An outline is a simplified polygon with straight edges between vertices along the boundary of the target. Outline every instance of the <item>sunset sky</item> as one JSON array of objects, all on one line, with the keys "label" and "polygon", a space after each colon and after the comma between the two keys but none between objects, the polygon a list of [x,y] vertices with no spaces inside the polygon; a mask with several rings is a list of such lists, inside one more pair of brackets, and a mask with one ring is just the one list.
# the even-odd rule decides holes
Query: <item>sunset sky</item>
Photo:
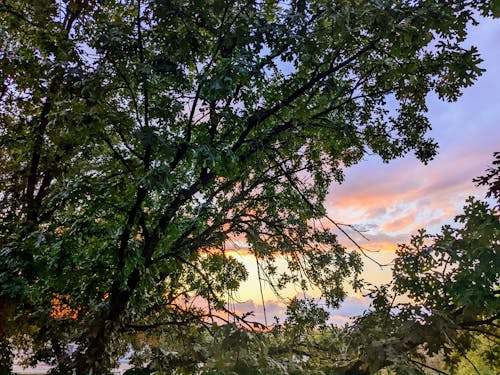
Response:
[{"label": "sunset sky", "polygon": [[[397,243],[408,242],[411,235],[424,226],[432,233],[437,233],[443,224],[451,224],[455,215],[460,212],[466,198],[471,195],[483,198],[485,189],[475,187],[472,179],[482,174],[491,163],[493,151],[500,151],[500,24],[498,20],[480,19],[480,25],[471,28],[467,44],[477,46],[484,61],[481,66],[487,70],[473,86],[464,90],[464,95],[455,103],[441,102],[434,94],[428,97],[429,116],[433,129],[430,135],[439,142],[439,155],[426,166],[410,155],[386,164],[377,156],[368,156],[359,164],[346,170],[345,182],[340,185],[332,185],[326,204],[330,216],[340,222],[356,225],[366,230],[367,241],[357,237],[365,248],[379,251],[369,254],[382,263],[391,263]],[[263,321],[263,313],[255,262],[250,256],[242,254],[236,256],[246,264],[250,272],[249,280],[243,285],[236,297],[240,302],[235,305],[236,310],[255,312],[255,320]],[[360,313],[369,306],[369,301],[360,295],[350,294],[340,309],[332,312],[332,321],[338,323],[347,322],[349,317]],[[389,282],[391,275],[390,266],[382,269],[372,261],[366,259],[364,279],[373,283]],[[267,319],[270,324],[274,315],[281,317],[285,309],[269,288],[263,285]],[[340,239],[349,247],[348,241],[339,234]],[[291,290],[289,295],[302,293]]]}]

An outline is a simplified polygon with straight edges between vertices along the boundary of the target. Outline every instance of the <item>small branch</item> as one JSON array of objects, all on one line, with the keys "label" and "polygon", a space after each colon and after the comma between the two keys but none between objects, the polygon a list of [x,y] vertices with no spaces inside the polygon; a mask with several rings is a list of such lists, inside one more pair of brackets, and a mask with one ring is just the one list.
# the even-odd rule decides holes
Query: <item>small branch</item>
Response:
[{"label": "small branch", "polygon": [[[210,294],[217,300],[219,298],[213,289],[210,281],[200,268],[194,264],[183,258],[179,256],[175,258],[185,264],[191,267],[201,277],[205,284]],[[222,307],[222,311],[233,317],[236,321],[237,320],[252,330],[253,330],[252,323],[255,322],[250,322],[245,319],[247,315],[241,316],[235,313],[224,307]],[[212,301],[208,300],[208,304]],[[221,317],[215,316],[219,319]]]},{"label": "small branch", "polygon": [[103,134],[102,133],[103,139],[115,156],[125,167],[130,174],[134,177],[135,177],[135,173],[133,169],[129,166],[127,162],[121,154],[114,148],[112,143],[111,142],[105,134]]},{"label": "small branch", "polygon": [[255,252],[255,256],[257,269],[259,284],[259,288],[261,297],[261,301],[263,306],[263,310],[264,316],[265,326],[268,327],[267,316],[266,308],[265,303],[262,285],[262,280],[260,272],[260,267],[258,257],[258,256]]},{"label": "small branch", "polygon": [[115,70],[118,75],[123,81],[125,83],[125,87],[129,93],[132,101],[132,104],[134,108],[135,117],[138,124],[142,125],[142,122],[140,116],[139,107],[135,93],[127,77],[116,64],[112,61],[109,62],[114,66]]},{"label": "small branch", "polygon": [[460,325],[463,326],[467,327],[471,326],[490,325],[494,325],[492,326],[498,327],[498,325],[494,324],[495,320],[499,319],[500,318],[500,314],[497,314],[489,318],[482,320],[466,321],[461,323]]},{"label": "small branch", "polygon": [[338,223],[325,213],[323,213],[315,207],[299,188],[298,188],[290,175],[282,165],[272,156],[268,155],[271,159],[283,172],[285,177],[287,178],[291,185],[296,191],[312,212],[317,214],[325,218],[329,221],[348,238],[350,242],[354,244],[359,251],[367,258],[371,260],[381,268],[389,266],[389,264],[382,264],[372,257],[368,255],[366,250],[341,226],[346,224],[343,224]]},{"label": "small branch", "polygon": [[10,4],[6,4],[6,2],[0,2],[0,11],[4,11],[22,20],[30,25],[40,29],[46,29],[46,26],[34,22],[22,14],[16,11]]},{"label": "small branch", "polygon": [[447,331],[443,331],[446,336],[455,347],[460,353],[467,361],[473,368],[475,370],[476,374],[481,375],[474,363],[468,358],[464,350],[445,332]]},{"label": "small branch", "polygon": [[269,108],[258,111],[248,118],[244,129],[237,140],[232,147],[233,152],[237,150],[244,142],[249,133],[259,124],[282,109],[293,103],[296,99],[300,97],[315,86],[319,82],[330,75],[335,73],[348,65],[364,54],[375,46],[378,40],[376,39],[370,42],[350,57],[311,78],[308,82],[298,88],[280,102]]},{"label": "small branch", "polygon": [[497,339],[500,339],[500,335],[496,334],[492,332],[486,331],[480,329],[474,328],[463,328],[463,330],[467,331],[476,332],[481,334],[487,336],[493,337]]},{"label": "small branch", "polygon": [[136,325],[138,324],[125,324],[121,331],[140,331],[140,332],[153,330],[154,329],[161,328],[167,326],[174,326],[187,325],[191,323],[199,320],[199,319],[204,317],[204,314],[199,316],[193,316],[186,320],[176,321],[178,320],[170,321],[165,321],[152,324]]},{"label": "small branch", "polygon": [[434,371],[437,373],[447,375],[449,374],[438,369],[426,364],[416,360],[409,358],[409,361],[413,363],[426,368]]}]

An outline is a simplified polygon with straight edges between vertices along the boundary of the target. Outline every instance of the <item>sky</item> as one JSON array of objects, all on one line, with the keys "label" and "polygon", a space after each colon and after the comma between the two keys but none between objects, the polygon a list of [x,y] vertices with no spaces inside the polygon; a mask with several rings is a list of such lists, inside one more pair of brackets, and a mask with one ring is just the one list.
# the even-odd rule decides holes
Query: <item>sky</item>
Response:
[{"label": "sky", "polygon": [[[468,196],[484,197],[485,189],[476,187],[471,179],[481,175],[491,163],[493,152],[500,150],[500,20],[480,19],[479,25],[470,27],[466,45],[476,45],[483,60],[480,66],[486,70],[473,86],[465,89],[462,97],[452,103],[439,101],[433,93],[428,96],[428,115],[433,128],[430,134],[439,144],[439,155],[425,166],[412,155],[384,164],[378,156],[368,155],[358,164],[345,170],[345,182],[331,186],[326,205],[329,215],[339,222],[352,224],[361,227],[369,241],[357,238],[363,247],[375,251],[369,255],[381,263],[390,263],[394,258],[394,251],[399,243],[408,243],[411,236],[420,228],[425,228],[431,233],[437,233],[443,224],[453,224],[453,217],[459,214]],[[250,274],[248,281],[244,283],[235,297],[238,302],[232,306],[237,311],[254,311],[254,320],[264,322],[264,310],[258,282],[255,260],[249,255],[243,253],[234,255],[247,266]],[[369,301],[359,293],[350,292],[340,309],[331,311],[331,323],[344,324],[353,316],[360,314],[369,307]],[[366,258],[363,279],[374,284],[387,283],[391,278],[390,266],[383,268]],[[263,284],[266,315],[269,324],[275,315],[282,319],[285,309],[284,304],[272,292],[269,287]],[[349,248],[349,241],[340,234],[339,239]],[[301,290],[288,292],[300,296]]]}]

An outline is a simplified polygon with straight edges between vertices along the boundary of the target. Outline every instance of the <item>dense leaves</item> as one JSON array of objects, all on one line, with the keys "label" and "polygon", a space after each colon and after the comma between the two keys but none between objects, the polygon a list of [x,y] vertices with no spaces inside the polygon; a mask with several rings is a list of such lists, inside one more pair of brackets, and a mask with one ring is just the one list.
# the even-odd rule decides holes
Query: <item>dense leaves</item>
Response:
[{"label": "dense leaves", "polygon": [[[10,344],[21,343],[32,348],[33,360],[44,359],[62,371],[105,373],[127,349],[128,333],[225,319],[228,292],[234,291],[247,274],[243,266],[225,253],[228,245],[245,242],[276,289],[295,282],[305,289],[316,284],[328,304],[335,306],[344,298],[344,281],[356,279],[362,265],[359,254],[346,251],[324,224],[325,210],[322,204],[331,181],[342,179],[342,168],[358,162],[366,152],[376,153],[386,161],[413,151],[425,163],[436,154],[436,144],[425,135],[431,126],[425,115],[427,94],[434,90],[443,100],[453,100],[480,75],[478,50],[461,46],[475,11],[489,16],[497,9],[488,1],[210,1],[181,1],[1,0],[0,5],[0,247],[1,349],[7,359]],[[282,272],[276,265],[277,255],[286,260],[289,270]],[[70,342],[77,345],[75,353],[64,350]],[[446,297],[454,300],[455,292],[451,289]]]},{"label": "dense leaves", "polygon": [[[431,235],[422,230],[407,244],[400,245],[393,271],[393,282],[371,290],[372,307],[347,326],[341,328],[327,324],[328,313],[309,298],[292,300],[287,310],[287,317],[282,324],[276,323],[270,331],[259,330],[252,332],[232,324],[211,327],[208,331],[201,331],[193,326],[155,332],[160,349],[143,336],[135,336],[134,347],[138,363],[150,363],[147,369],[153,372],[174,368],[180,371],[203,373],[243,374],[247,373],[280,374],[310,373],[327,374],[372,374],[383,368],[398,374],[417,373],[465,373],[494,374],[500,362],[498,357],[500,341],[499,328],[499,250],[500,223],[491,204],[470,198],[462,214],[455,218],[455,227],[445,226],[439,234]],[[498,174],[489,169],[487,176],[494,181]],[[496,184],[490,183],[487,195],[491,196]]]}]

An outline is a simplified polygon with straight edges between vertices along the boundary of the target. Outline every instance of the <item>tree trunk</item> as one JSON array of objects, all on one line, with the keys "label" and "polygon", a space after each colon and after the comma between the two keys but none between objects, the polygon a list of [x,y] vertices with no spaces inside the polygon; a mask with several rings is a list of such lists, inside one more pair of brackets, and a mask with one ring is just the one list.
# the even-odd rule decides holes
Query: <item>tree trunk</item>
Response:
[{"label": "tree trunk", "polygon": [[74,368],[77,375],[86,375],[90,373],[100,374],[104,374],[108,373],[113,364],[114,359],[107,355],[111,338],[117,332],[120,327],[122,316],[126,309],[129,300],[139,281],[140,273],[136,268],[129,277],[126,290],[120,290],[120,282],[117,281],[113,284],[108,307],[101,314],[96,317],[83,338],[74,361]]},{"label": "tree trunk", "polygon": [[5,322],[7,318],[5,308],[7,302],[5,297],[0,297],[0,375],[10,375],[13,362],[13,354],[10,347],[6,340],[5,327]]}]

